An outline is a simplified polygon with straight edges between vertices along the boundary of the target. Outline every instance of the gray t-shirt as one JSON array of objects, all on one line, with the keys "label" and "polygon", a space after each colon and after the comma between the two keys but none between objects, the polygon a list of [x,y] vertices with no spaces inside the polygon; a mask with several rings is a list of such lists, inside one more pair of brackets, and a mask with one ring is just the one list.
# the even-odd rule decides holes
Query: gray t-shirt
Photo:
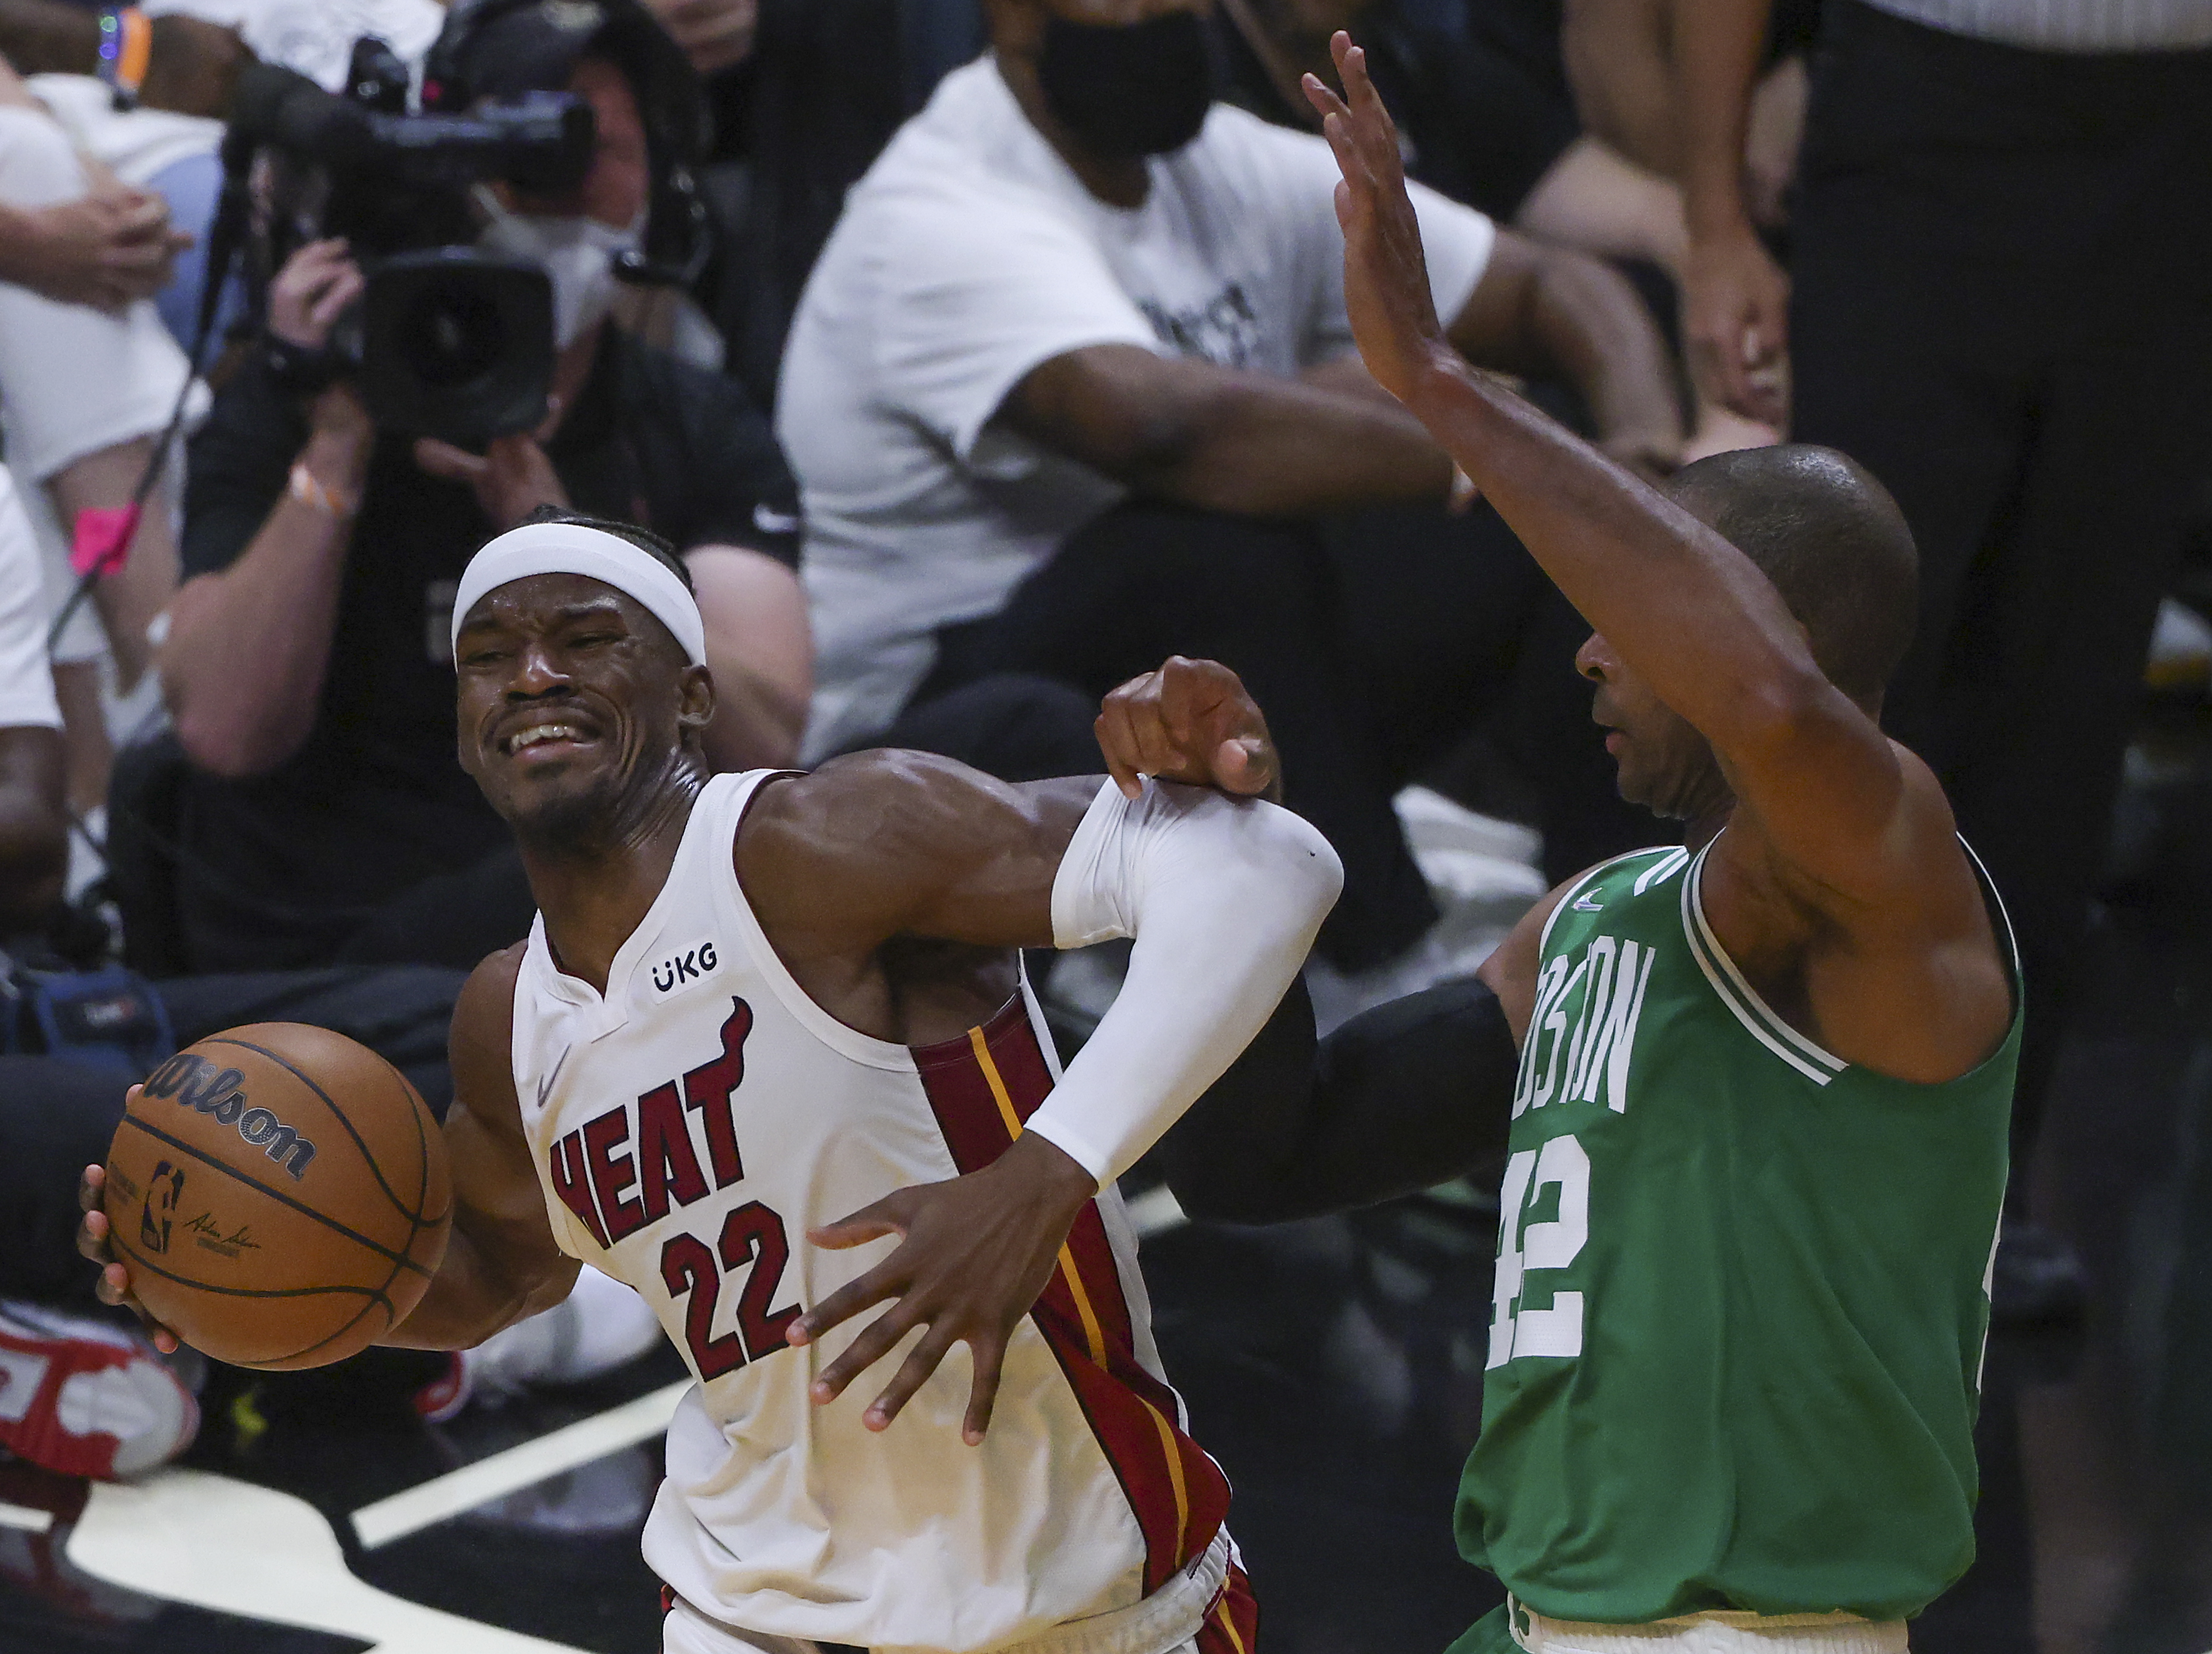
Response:
[{"label": "gray t-shirt", "polygon": [[[1342,240],[1332,205],[1338,170],[1326,143],[1218,105],[1191,145],[1152,162],[1144,205],[1127,211],[1096,199],[1026,119],[988,56],[949,75],[854,189],[800,300],[781,372],[776,429],[800,484],[807,527],[803,569],[816,630],[817,686],[805,752],[810,759],[868,738],[894,717],[932,666],[936,628],[990,613],[1072,533],[1121,496],[1119,483],[1018,435],[994,417],[1017,384],[1041,362],[1087,346],[1119,343],[1287,377],[1352,349],[1342,289]],[[1480,278],[1496,237],[1490,219],[1414,186],[1438,313],[1456,317]]]}]

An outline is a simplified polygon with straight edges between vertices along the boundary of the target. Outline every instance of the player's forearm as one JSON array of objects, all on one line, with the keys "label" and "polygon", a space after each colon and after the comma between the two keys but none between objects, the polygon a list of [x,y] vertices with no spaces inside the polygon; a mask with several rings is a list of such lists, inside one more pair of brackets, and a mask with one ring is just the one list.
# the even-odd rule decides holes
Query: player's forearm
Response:
[{"label": "player's forearm", "polygon": [[1743,195],[1745,141],[1753,88],[1768,21],[1771,0],[1673,0],[1673,40],[1676,109],[1681,137],[1680,175],[1689,233],[1694,240],[1748,231],[1749,222]]},{"label": "player's forearm", "polygon": [[1517,1063],[1514,1040],[1496,997],[1485,984],[1470,979],[1445,984],[1371,1010],[1346,1024],[1316,1049],[1310,1006],[1298,987],[1246,1051],[1163,1140],[1169,1184],[1190,1216],[1232,1222],[1272,1224],[1362,1207],[1423,1190],[1474,1170],[1504,1148]]},{"label": "player's forearm", "polygon": [[1136,939],[1127,974],[1115,1002],[1027,1128],[1057,1146],[1103,1184],[1119,1177],[1222,1074],[1279,1005],[1341,887],[1341,867],[1327,841],[1303,820],[1272,805],[1150,781],[1138,800],[1127,800],[1110,786],[1102,790],[1070,843],[1052,893],[1054,945],[1068,948],[1124,935]]},{"label": "player's forearm", "polygon": [[430,1350],[472,1348],[507,1327],[561,1303],[573,1288],[579,1265],[563,1258],[559,1267],[533,1272],[526,1279],[499,1267],[489,1252],[477,1244],[458,1220],[444,1256],[425,1295],[408,1317],[377,1341],[386,1346]]},{"label": "player's forearm", "polygon": [[170,605],[170,629],[158,658],[165,694],[181,744],[196,765],[222,775],[245,776],[270,769],[299,749],[313,726],[332,648],[343,568],[352,531],[352,520],[288,496],[281,500],[238,561],[221,574],[198,576],[180,587]]},{"label": "player's forearm", "polygon": [[1672,708],[1723,751],[1795,715],[1809,696],[1830,693],[1800,627],[1772,586],[1742,554],[1691,514],[1516,396],[1486,380],[1449,352],[1438,350],[1410,389],[1409,404],[1483,491],[1570,601]]}]

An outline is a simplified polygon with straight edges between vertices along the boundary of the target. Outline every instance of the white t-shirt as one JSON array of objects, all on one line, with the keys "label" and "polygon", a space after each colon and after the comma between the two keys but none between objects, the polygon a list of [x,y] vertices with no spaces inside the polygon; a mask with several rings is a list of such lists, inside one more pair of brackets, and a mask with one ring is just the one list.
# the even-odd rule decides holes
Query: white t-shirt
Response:
[{"label": "white t-shirt", "polygon": [[[935,628],[991,612],[1073,532],[1121,496],[1121,485],[993,422],[1007,394],[1042,362],[1086,346],[1119,343],[1287,376],[1352,349],[1342,292],[1342,242],[1332,204],[1338,168],[1325,143],[1218,105],[1191,145],[1149,164],[1151,187],[1142,206],[1128,211],[1097,200],[1028,120],[988,55],[947,76],[854,189],[803,294],[786,351],[777,411],[777,431],[801,486],[807,529],[803,563],[818,650],[810,757],[867,739],[892,718],[932,666]],[[1480,279],[1495,240],[1489,219],[1416,185],[1414,195],[1439,313],[1456,316]]]},{"label": "white t-shirt", "polygon": [[409,64],[417,64],[442,28],[447,12],[435,0],[149,0],[143,9],[150,15],[179,14],[237,30],[246,46],[262,61],[289,69],[336,92],[343,87],[354,42],[362,35],[380,36]]},{"label": "white t-shirt", "polygon": [[0,727],[60,727],[60,719],[45,645],[48,618],[41,581],[39,547],[8,469],[0,465]]}]

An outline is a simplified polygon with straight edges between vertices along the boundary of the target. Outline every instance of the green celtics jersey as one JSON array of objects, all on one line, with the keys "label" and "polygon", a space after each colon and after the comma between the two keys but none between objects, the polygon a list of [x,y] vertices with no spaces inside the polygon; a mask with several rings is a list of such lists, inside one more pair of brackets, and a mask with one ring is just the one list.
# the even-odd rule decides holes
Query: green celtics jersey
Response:
[{"label": "green celtics jersey", "polygon": [[1968,1566],[1978,1482],[1972,1439],[2020,1026],[2018,1010],[2002,1049],[1967,1075],[1941,1085],[1900,1081],[1845,1064],[1793,1030],[1754,993],[1705,925],[1698,892],[1705,855],[1656,848],[1608,862],[1567,892],[1543,932],[1538,986],[1513,1105],[1480,1434],[1462,1477],[1456,1519],[1461,1550],[1537,1613],[1571,1621],[1634,1623],[1707,1610],[1905,1617],[1926,1605]]}]

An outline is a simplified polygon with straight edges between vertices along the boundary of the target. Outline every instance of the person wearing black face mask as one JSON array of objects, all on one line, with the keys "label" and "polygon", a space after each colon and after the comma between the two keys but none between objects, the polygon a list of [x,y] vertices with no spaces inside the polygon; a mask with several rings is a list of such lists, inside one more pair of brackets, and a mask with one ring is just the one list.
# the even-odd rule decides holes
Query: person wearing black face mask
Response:
[{"label": "person wearing black face mask", "polygon": [[1036,64],[1037,82],[1048,112],[1085,147],[1100,155],[1117,159],[1135,159],[1178,151],[1199,136],[1214,94],[1213,79],[1203,26],[1196,13],[1178,9],[1133,24],[1080,22],[1060,15],[1048,15]]},{"label": "person wearing black face mask", "polygon": [[[1327,147],[1218,103],[1199,0],[986,0],[992,52],[949,76],[852,192],[800,302],[781,374],[777,429],[801,483],[818,684],[805,757],[888,740],[938,750],[1006,775],[1051,773],[1091,742],[1085,700],[1170,652],[1207,654],[1235,666],[1269,708],[1285,751],[1291,799],[1336,844],[1348,883],[1321,947],[1360,994],[1455,966],[1389,802],[1397,788],[1500,711],[1512,751],[1537,771],[1555,856],[1578,867],[1650,834],[1618,805],[1569,660],[1581,633],[1566,607],[1424,431],[1370,380],[1349,347]],[[1425,191],[1419,202],[1436,298],[1459,347],[1486,365],[1558,380],[1578,392],[1601,442],[1629,462],[1663,471],[1679,452],[1680,417],[1660,339],[1626,283],[1593,259],[1528,242]],[[1053,679],[1065,723],[1059,757],[1032,718],[1013,752],[1005,700]]]}]

